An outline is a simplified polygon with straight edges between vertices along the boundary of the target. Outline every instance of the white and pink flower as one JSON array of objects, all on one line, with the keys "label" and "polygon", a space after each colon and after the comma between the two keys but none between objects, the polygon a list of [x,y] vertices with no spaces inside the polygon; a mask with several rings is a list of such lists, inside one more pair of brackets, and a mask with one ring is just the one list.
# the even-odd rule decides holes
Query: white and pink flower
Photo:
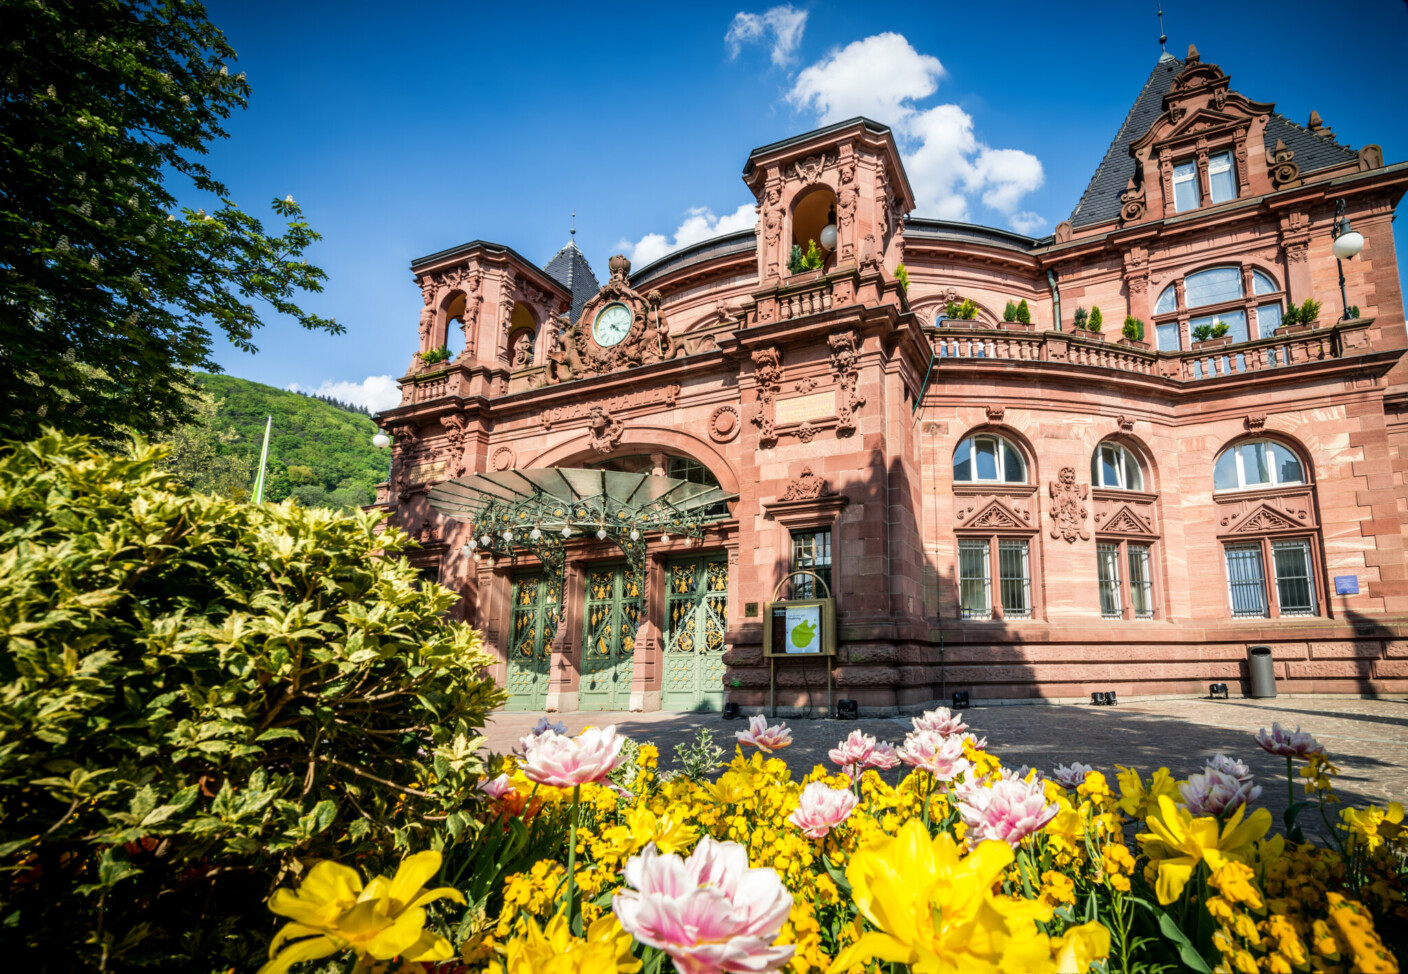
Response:
[{"label": "white and pink flower", "polygon": [[882,770],[889,770],[900,764],[901,760],[894,745],[886,740],[877,743],[864,763],[864,767]]},{"label": "white and pink flower", "polygon": [[796,949],[789,945],[773,945],[792,907],[792,897],[772,868],[749,868],[746,849],[736,842],[718,842],[706,835],[686,860],[675,854],[660,855],[653,842],[626,863],[623,876],[629,888],[614,895],[611,906],[623,928],[642,943],[665,951],[682,974],[714,974],[718,972],[745,972],[753,974],[777,970],[790,961]]},{"label": "white and pink flower", "polygon": [[1249,776],[1243,781],[1210,765],[1202,773],[1191,775],[1187,781],[1178,785],[1180,794],[1189,812],[1195,816],[1220,816],[1231,813],[1259,797],[1262,791],[1262,787],[1254,784]]},{"label": "white and pink flower", "polygon": [[621,753],[626,738],[617,736],[615,726],[604,728],[589,727],[573,739],[551,729],[541,734],[531,734],[521,740],[523,755],[520,762],[524,775],[534,782],[555,787],[568,787],[601,781],[624,760]]},{"label": "white and pink flower", "polygon": [[924,731],[930,731],[945,737],[960,735],[969,728],[958,715],[954,714],[947,708],[942,707],[926,712],[918,717],[912,719],[913,730],[917,732]]},{"label": "white and pink flower", "polygon": [[837,747],[830,750],[828,755],[831,761],[837,765],[854,780],[859,777],[878,744],[877,739],[858,730],[854,730],[844,741],[839,742]]},{"label": "white and pink flower", "polygon": [[801,795],[798,807],[787,820],[796,826],[811,839],[822,839],[848,818],[859,802],[858,798],[849,789],[833,789],[821,782],[812,782],[806,786]]},{"label": "white and pink flower", "polygon": [[756,715],[751,718],[748,729],[736,732],[736,738],[740,744],[755,746],[765,753],[771,753],[775,750],[787,747],[792,744],[792,732],[783,724],[768,726],[766,716]]},{"label": "white and pink flower", "polygon": [[482,781],[478,786],[479,790],[495,800],[503,798],[506,794],[512,794],[515,790],[507,774],[501,774],[495,778]]},{"label": "white and pink flower", "polygon": [[1093,766],[1079,762],[1073,762],[1068,766],[1063,764],[1056,767],[1050,778],[1066,790],[1074,790],[1084,783],[1086,775],[1094,770]]},{"label": "white and pink flower", "polygon": [[966,840],[970,847],[975,847],[982,841],[990,839],[1004,841],[1015,848],[1024,837],[1040,830],[1059,812],[1059,805],[1046,803],[1044,785],[1040,777],[1030,782],[1004,778],[990,786],[965,789],[959,796],[958,811],[968,829]]},{"label": "white and pink flower", "polygon": [[1274,755],[1306,759],[1310,753],[1324,753],[1324,749],[1311,734],[1300,731],[1299,726],[1294,733],[1280,727],[1279,723],[1273,722],[1272,730],[1269,732],[1263,727],[1255,736],[1259,745],[1265,750]]},{"label": "white and pink flower", "polygon": [[1253,774],[1249,766],[1240,759],[1235,759],[1219,753],[1207,763],[1207,767],[1231,776],[1243,782],[1252,780]]},{"label": "white and pink flower", "polygon": [[928,771],[939,781],[948,782],[973,767],[965,756],[964,739],[960,736],[945,737],[934,731],[911,731],[896,754],[901,761],[917,769]]}]

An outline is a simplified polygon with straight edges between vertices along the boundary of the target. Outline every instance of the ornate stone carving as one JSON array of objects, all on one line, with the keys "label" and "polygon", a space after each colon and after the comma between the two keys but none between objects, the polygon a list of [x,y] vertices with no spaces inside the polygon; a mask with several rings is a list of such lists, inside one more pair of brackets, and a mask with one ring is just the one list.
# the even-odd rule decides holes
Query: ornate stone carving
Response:
[{"label": "ornate stone carving", "polygon": [[677,403],[681,388],[678,382],[614,396],[604,400],[592,401],[580,400],[567,405],[548,408],[541,413],[540,421],[545,431],[550,431],[555,425],[590,418],[593,408],[600,407],[611,415],[618,415],[625,411],[638,408],[662,406],[671,410]]},{"label": "ornate stone carving", "polygon": [[876,239],[874,234],[867,233],[862,240],[859,263],[862,269],[872,269],[877,268],[879,264],[876,247]]},{"label": "ornate stone carving", "polygon": [[1136,420],[1133,418],[1122,414],[1116,417],[1117,424],[1122,432],[1128,433],[1132,433]]},{"label": "ornate stone carving", "polygon": [[839,229],[840,247],[839,259],[843,262],[854,258],[854,243],[853,234],[850,229],[854,221],[858,199],[858,194],[855,186],[856,166],[854,161],[847,161],[840,169],[840,188],[838,193],[837,216]]},{"label": "ornate stone carving", "polygon": [[1051,531],[1051,538],[1062,538],[1072,543],[1078,540],[1089,540],[1090,536],[1084,525],[1088,512],[1084,502],[1088,495],[1090,485],[1077,483],[1075,467],[1063,467],[1059,472],[1058,479],[1049,483],[1049,492],[1054,504],[1051,513],[1054,522]]},{"label": "ornate stone carving", "polygon": [[508,470],[514,467],[516,460],[516,454],[512,447],[505,445],[501,445],[494,450],[491,456],[490,465],[494,471],[501,472]]},{"label": "ornate stone carving", "polygon": [[803,421],[795,431],[795,434],[802,443],[811,443],[817,432],[817,428],[812,425],[810,421]]},{"label": "ornate stone carving", "polygon": [[1300,185],[1300,175],[1298,166],[1294,161],[1294,150],[1289,149],[1282,140],[1278,139],[1274,150],[1270,167],[1271,180],[1274,189],[1283,189]]},{"label": "ornate stone carving", "polygon": [[994,424],[999,424],[1003,422],[1005,415],[1005,407],[996,405],[989,405],[985,407],[985,412],[989,423]]},{"label": "ornate stone carving", "polygon": [[824,478],[816,476],[809,467],[804,467],[799,476],[788,482],[779,500],[784,501],[815,500],[830,494],[830,488]]},{"label": "ornate stone carving", "polygon": [[1056,225],[1054,232],[1055,242],[1059,244],[1069,242],[1073,236],[1073,227],[1069,221],[1062,221]]},{"label": "ornate stone carving", "polygon": [[1120,219],[1122,223],[1135,223],[1144,219],[1147,207],[1145,190],[1142,181],[1142,169],[1138,169],[1135,175],[1129,179],[1126,190],[1121,194],[1121,201],[1122,205]]},{"label": "ornate stone carving", "polygon": [[775,426],[775,400],[781,389],[782,373],[780,349],[770,347],[756,350],[751,353],[757,390],[757,407],[751,420],[759,429],[759,446],[765,448],[773,446],[777,440]]},{"label": "ornate stone carving", "polygon": [[1156,533],[1129,505],[1124,505],[1106,517],[1097,513],[1095,520],[1097,531],[1104,533],[1147,536],[1152,537]]},{"label": "ornate stone carving", "polygon": [[525,330],[520,332],[513,344],[511,364],[514,369],[528,368],[532,365],[534,347],[533,335]]},{"label": "ornate stone carving", "polygon": [[465,443],[467,436],[467,421],[462,414],[451,413],[441,418],[441,422],[445,431],[448,454],[447,472],[449,477],[453,479],[464,475],[467,469],[465,458]]},{"label": "ornate stone carving", "polygon": [[837,420],[836,431],[838,436],[848,435],[856,431],[855,411],[867,401],[858,391],[858,373],[861,341],[858,331],[846,330],[828,336],[832,368],[841,387],[837,400]]},{"label": "ornate stone carving", "polygon": [[1247,415],[1244,420],[1245,428],[1249,431],[1258,432],[1264,429],[1266,421],[1266,415],[1263,413],[1253,413]]},{"label": "ornate stone carving", "polygon": [[825,169],[835,163],[835,157],[822,153],[794,161],[794,172],[797,178],[805,185],[810,185],[818,181]]},{"label": "ornate stone carving", "polygon": [[618,447],[625,430],[625,423],[614,418],[600,405],[593,405],[590,410],[589,430],[592,449],[601,454],[609,454]]},{"label": "ornate stone carving", "polygon": [[782,257],[780,246],[785,213],[781,204],[782,188],[778,185],[770,185],[766,191],[762,205],[762,220],[765,250],[765,270],[768,277],[780,277],[780,269]]},{"label": "ornate stone carving", "polygon": [[419,328],[420,347],[422,351],[428,350],[431,333],[434,325],[435,311],[433,307],[436,293],[436,287],[432,277],[426,276],[421,283],[424,305],[420,315]]},{"label": "ornate stone carving", "polygon": [[1021,511],[1009,506],[999,499],[992,499],[974,515],[975,503],[956,511],[956,519],[962,527],[977,529],[1029,529],[1031,514],[1026,511]]},{"label": "ornate stone carving", "polygon": [[732,405],[726,404],[717,407],[712,413],[709,424],[710,437],[717,442],[729,442],[737,436],[740,425],[740,419],[738,409]]}]

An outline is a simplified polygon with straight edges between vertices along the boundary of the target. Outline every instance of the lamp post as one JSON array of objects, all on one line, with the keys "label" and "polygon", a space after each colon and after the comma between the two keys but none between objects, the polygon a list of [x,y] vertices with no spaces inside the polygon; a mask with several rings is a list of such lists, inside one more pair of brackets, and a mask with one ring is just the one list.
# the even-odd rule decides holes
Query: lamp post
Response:
[{"label": "lamp post", "polygon": [[1343,311],[1341,321],[1350,318],[1345,285],[1345,279],[1342,261],[1352,259],[1360,253],[1364,246],[1364,238],[1360,233],[1352,229],[1348,218],[1343,215],[1346,205],[1344,198],[1336,201],[1335,218],[1332,228],[1333,252],[1336,258]]}]

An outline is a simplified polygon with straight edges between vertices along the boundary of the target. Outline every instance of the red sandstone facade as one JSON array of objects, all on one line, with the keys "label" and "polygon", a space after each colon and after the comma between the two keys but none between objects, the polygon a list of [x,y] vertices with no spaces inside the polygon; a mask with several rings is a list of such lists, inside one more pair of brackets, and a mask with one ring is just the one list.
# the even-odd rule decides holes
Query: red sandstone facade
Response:
[{"label": "red sandstone facade", "polygon": [[[1204,692],[1211,681],[1243,686],[1248,645],[1271,645],[1282,692],[1408,691],[1408,485],[1408,393],[1404,312],[1390,221],[1408,182],[1408,164],[1384,165],[1377,147],[1341,147],[1315,117],[1303,128],[1231,90],[1222,71],[1191,54],[1158,65],[1077,210],[1046,239],[908,216],[915,203],[889,129],[861,118],[754,150],[743,173],[758,202],[757,230],[700,244],[634,271],[619,257],[602,291],[572,244],[542,270],[504,246],[477,242],[412,263],[425,300],[419,351],[444,347],[449,329],[463,330],[464,351],[448,362],[411,362],[400,406],[379,417],[394,437],[393,475],[378,501],[425,543],[417,559],[464,596],[457,611],[485,632],[519,708],[766,706],[769,680],[757,610],[791,569],[828,559],[841,645],[831,673],[837,692],[875,714],[915,708],[963,688],[976,700]],[[599,465],[682,476],[700,464],[735,498],[695,544],[651,537],[641,577],[619,568],[621,550],[589,536],[570,542],[560,599],[537,585],[532,556],[476,558],[461,549],[472,529],[431,510],[425,493],[438,482],[486,471]],[[825,703],[826,663],[788,660],[776,670],[780,708]],[[1356,318],[1343,318],[1330,228],[1339,199],[1366,246],[1343,270]],[[788,273],[788,251],[814,237],[833,219],[837,241],[822,270]],[[630,326],[619,343],[600,345],[592,326],[608,304],[626,305]],[[1233,323],[1232,345],[1194,347],[1192,330],[1211,315]],[[1277,327],[1282,307],[1322,301],[1317,326]],[[1074,330],[1074,311],[1100,307],[1104,333]],[[1000,321],[1007,301],[1029,305],[1031,325]],[[1126,314],[1145,322],[1145,343],[1121,339]],[[950,301],[975,304],[973,321],[945,319]]]}]

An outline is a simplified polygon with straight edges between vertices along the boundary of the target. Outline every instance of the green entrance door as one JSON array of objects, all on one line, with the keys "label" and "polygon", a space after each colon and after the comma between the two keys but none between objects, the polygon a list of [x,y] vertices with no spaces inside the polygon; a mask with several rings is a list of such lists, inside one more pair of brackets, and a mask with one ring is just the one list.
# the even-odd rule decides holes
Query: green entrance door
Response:
[{"label": "green entrance door", "polygon": [[727,613],[728,567],[726,554],[718,553],[697,558],[673,561],[667,566],[667,593],[662,709],[682,711],[721,711],[723,701],[724,647]]},{"label": "green entrance door", "polygon": [[560,607],[557,602],[557,594],[542,572],[525,572],[515,575],[512,585],[512,618],[507,673],[507,710],[540,710],[544,708],[550,671],[551,643],[557,626]]},{"label": "green entrance door", "polygon": [[642,586],[639,571],[627,565],[606,566],[587,569],[582,671],[579,689],[579,708],[585,710],[623,710],[629,708],[635,640],[642,613]]}]

